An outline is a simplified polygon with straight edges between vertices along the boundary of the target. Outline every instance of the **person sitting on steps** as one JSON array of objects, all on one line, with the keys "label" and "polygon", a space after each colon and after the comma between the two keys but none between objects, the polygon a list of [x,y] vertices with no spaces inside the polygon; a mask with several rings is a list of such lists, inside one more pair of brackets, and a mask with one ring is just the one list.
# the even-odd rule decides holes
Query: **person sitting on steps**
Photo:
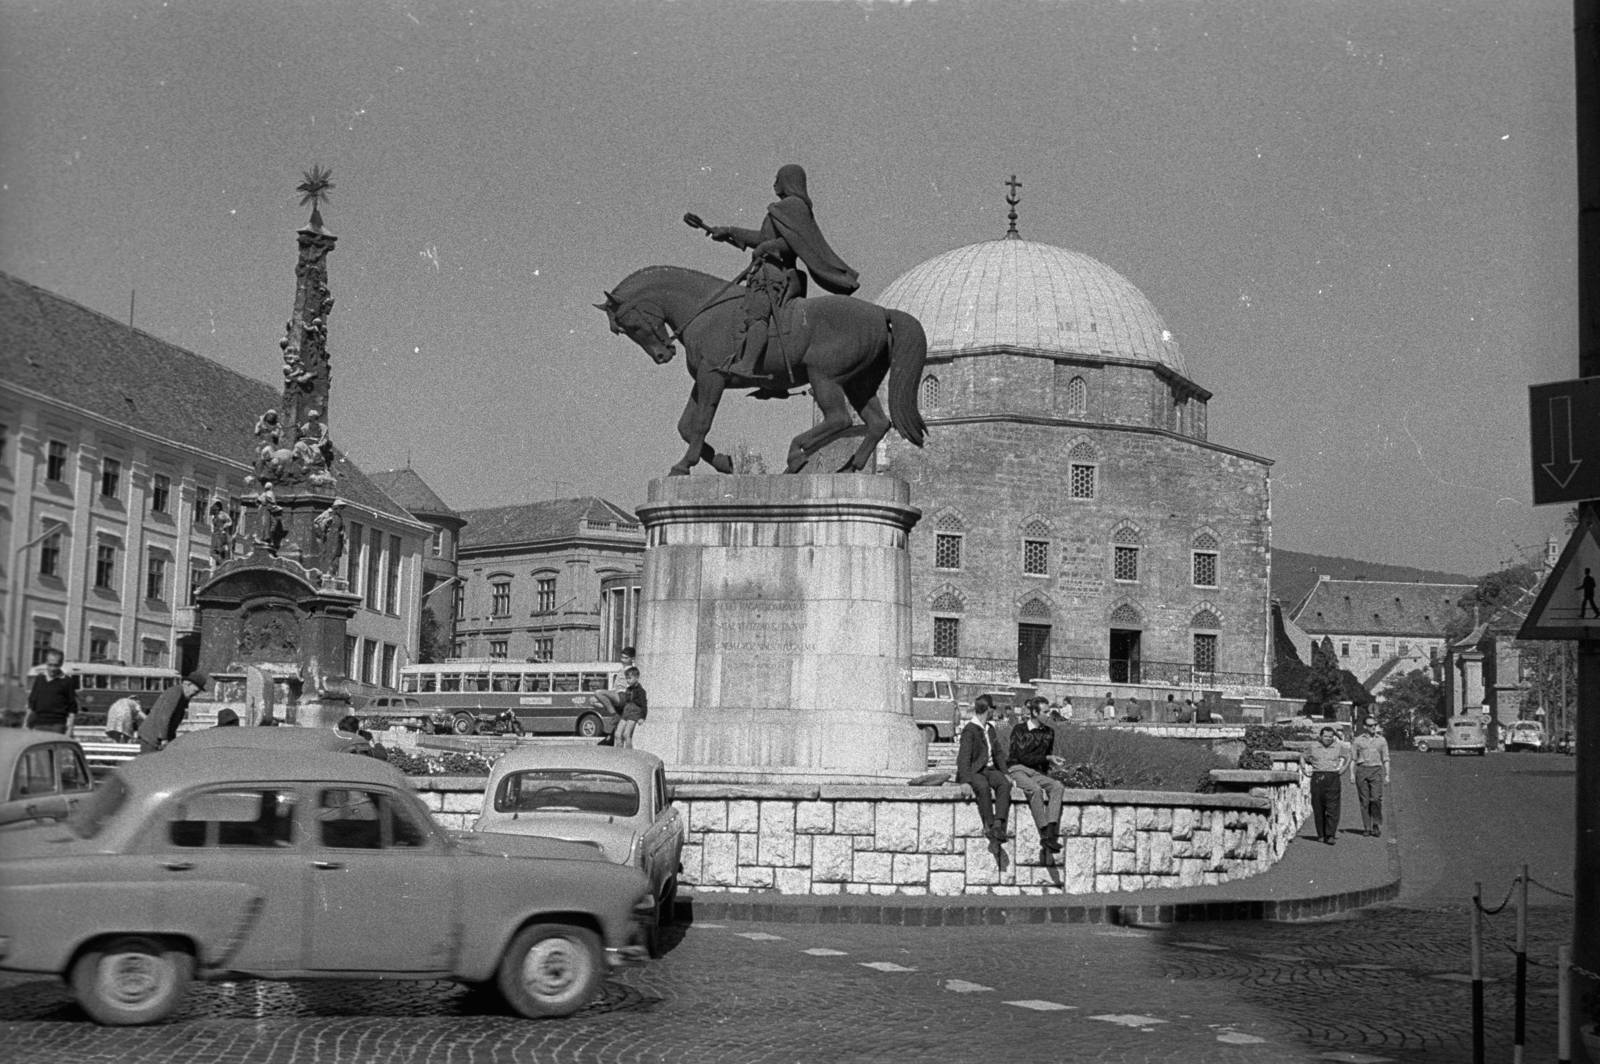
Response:
[{"label": "person sitting on steps", "polygon": [[1004,842],[1012,837],[1007,828],[1010,806],[1012,781],[1008,774],[1006,753],[990,718],[994,702],[989,694],[981,694],[974,701],[972,718],[963,726],[957,755],[956,776],[958,782],[967,784],[973,790],[987,837],[996,842]]}]

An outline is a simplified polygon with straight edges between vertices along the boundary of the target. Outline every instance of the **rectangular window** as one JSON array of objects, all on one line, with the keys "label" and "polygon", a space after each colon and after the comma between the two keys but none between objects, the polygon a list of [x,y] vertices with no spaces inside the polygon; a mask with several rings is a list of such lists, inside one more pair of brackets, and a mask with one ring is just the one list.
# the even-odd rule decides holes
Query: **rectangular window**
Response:
[{"label": "rectangular window", "polygon": [[1379,643],[1372,643],[1370,646],[1370,657],[1379,657],[1381,654],[1381,648]]},{"label": "rectangular window", "polygon": [[189,569],[189,585],[188,604],[192,606],[197,604],[197,597],[199,589],[206,583],[210,575],[210,568],[208,564],[196,559],[191,559]]},{"label": "rectangular window", "polygon": [[453,616],[455,620],[461,620],[465,618],[465,588],[464,583],[458,581],[453,588]]},{"label": "rectangular window", "polygon": [[535,660],[546,662],[553,660],[554,654],[554,637],[538,637],[533,640],[534,656]]},{"label": "rectangular window", "polygon": [[1350,643],[1340,643],[1340,657],[1350,657]]},{"label": "rectangular window", "polygon": [[1407,656],[1410,651],[1410,645],[1405,642],[1400,642],[1398,645],[1398,654],[1401,656]]},{"label": "rectangular window", "polygon": [[99,634],[92,634],[89,643],[89,661],[100,662],[109,660],[111,656],[111,641],[108,636]]},{"label": "rectangular window", "polygon": [[142,644],[141,666],[154,668],[165,667],[167,659],[167,645],[164,641],[149,639],[145,639]]},{"label": "rectangular window", "polygon": [[208,525],[208,516],[211,500],[211,489],[204,487],[196,487],[191,522],[196,525]]},{"label": "rectangular window", "polygon": [[1069,493],[1071,498],[1080,499],[1093,499],[1096,495],[1096,466],[1091,464],[1075,464],[1070,465],[1069,484]]},{"label": "rectangular window", "polygon": [[167,563],[165,558],[153,553],[148,556],[146,579],[146,598],[150,600],[165,601],[167,582]]},{"label": "rectangular window", "polygon": [[489,640],[489,657],[499,659],[505,659],[508,654],[508,640]]},{"label": "rectangular window", "polygon": [[160,513],[165,514],[169,512],[171,483],[170,478],[162,474],[153,474],[150,498],[150,508],[152,513]]},{"label": "rectangular window", "polygon": [[120,483],[121,464],[119,460],[107,457],[102,460],[102,467],[100,487],[100,494],[104,497],[116,499],[119,495]]},{"label": "rectangular window", "polygon": [[380,610],[379,591],[380,566],[383,560],[383,537],[380,531],[374,527],[369,535],[363,563],[363,604],[367,609],[375,611]]},{"label": "rectangular window", "polygon": [[345,642],[345,673],[347,677],[354,679],[357,675],[358,667],[357,656],[359,643],[356,637],[347,636]]},{"label": "rectangular window", "polygon": [[1192,554],[1193,562],[1193,585],[1199,587],[1213,588],[1217,586],[1217,568],[1218,556],[1216,552],[1196,551]]},{"label": "rectangular window", "polygon": [[44,663],[47,653],[55,648],[55,633],[53,629],[41,627],[35,627],[32,645],[32,664],[36,666]]},{"label": "rectangular window", "polygon": [[443,538],[444,532],[442,527],[435,527],[431,540],[431,552],[433,556],[437,557],[441,555],[443,551]]},{"label": "rectangular window", "polygon": [[456,640],[452,642],[451,656],[454,658],[460,658],[465,656],[465,651],[466,645],[464,640]]},{"label": "rectangular window", "polygon": [[492,583],[491,614],[498,617],[508,616],[511,611],[511,584],[507,581]]},{"label": "rectangular window", "polygon": [[364,555],[364,530],[362,524],[353,522],[349,526],[347,544],[347,568],[346,579],[350,590],[360,593],[361,585],[361,566]]},{"label": "rectangular window", "polygon": [[363,641],[362,652],[361,677],[363,682],[370,684],[375,683],[375,672],[378,656],[378,646],[375,640],[367,639]]},{"label": "rectangular window", "polygon": [[961,568],[961,556],[962,536],[958,534],[941,534],[936,534],[935,555],[935,568],[956,570]]},{"label": "rectangular window", "polygon": [[44,538],[39,545],[39,572],[40,576],[60,577],[61,534],[57,533]]},{"label": "rectangular window", "polygon": [[395,670],[397,655],[397,649],[395,645],[385,643],[382,649],[381,683],[392,688],[396,686],[397,678],[395,674]]},{"label": "rectangular window", "polygon": [[1023,540],[1023,572],[1028,575],[1048,575],[1048,564],[1049,542],[1042,540]]},{"label": "rectangular window", "polygon": [[46,473],[46,480],[53,482],[64,482],[66,470],[68,453],[67,445],[59,441],[49,441],[47,448]]},{"label": "rectangular window", "polygon": [[1211,673],[1216,671],[1218,636],[1214,634],[1196,633],[1193,636],[1193,666],[1196,672]]},{"label": "rectangular window", "polygon": [[1131,546],[1114,546],[1113,573],[1116,581],[1135,582],[1139,579],[1139,548]]},{"label": "rectangular window", "polygon": [[959,656],[960,644],[959,638],[960,622],[957,618],[935,617],[933,625],[933,652],[935,656],[950,657]]},{"label": "rectangular window", "polygon": [[397,616],[399,612],[399,594],[402,542],[399,536],[391,536],[389,540],[384,593],[384,612]]},{"label": "rectangular window", "polygon": [[537,581],[537,604],[536,611],[542,613],[553,612],[556,607],[556,577],[539,577]]},{"label": "rectangular window", "polygon": [[96,556],[94,586],[99,589],[114,590],[116,554],[116,547],[105,544],[99,544],[96,549]]}]

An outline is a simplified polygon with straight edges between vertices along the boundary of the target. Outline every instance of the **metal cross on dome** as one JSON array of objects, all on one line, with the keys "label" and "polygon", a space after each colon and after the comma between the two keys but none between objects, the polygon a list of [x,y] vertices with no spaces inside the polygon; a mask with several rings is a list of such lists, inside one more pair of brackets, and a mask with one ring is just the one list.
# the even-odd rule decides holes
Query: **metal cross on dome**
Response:
[{"label": "metal cross on dome", "polygon": [[1009,227],[1005,235],[1005,239],[1021,239],[1016,224],[1018,216],[1015,208],[1020,203],[1020,196],[1018,192],[1022,185],[1015,174],[1012,174],[1009,180],[1005,182],[1010,191],[1006,197],[1006,201],[1010,208],[1008,215]]}]

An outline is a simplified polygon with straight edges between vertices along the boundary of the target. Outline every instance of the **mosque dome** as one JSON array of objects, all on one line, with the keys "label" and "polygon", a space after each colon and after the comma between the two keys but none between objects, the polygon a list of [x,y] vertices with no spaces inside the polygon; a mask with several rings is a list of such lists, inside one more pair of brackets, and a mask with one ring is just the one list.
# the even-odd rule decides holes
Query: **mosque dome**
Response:
[{"label": "mosque dome", "polygon": [[1180,347],[1149,300],[1128,279],[1092,257],[1050,245],[1012,238],[977,243],[951,250],[919,264],[891,283],[876,300],[879,304],[911,313],[924,325],[931,352],[947,353],[1000,348],[1152,362],[1186,376]]}]

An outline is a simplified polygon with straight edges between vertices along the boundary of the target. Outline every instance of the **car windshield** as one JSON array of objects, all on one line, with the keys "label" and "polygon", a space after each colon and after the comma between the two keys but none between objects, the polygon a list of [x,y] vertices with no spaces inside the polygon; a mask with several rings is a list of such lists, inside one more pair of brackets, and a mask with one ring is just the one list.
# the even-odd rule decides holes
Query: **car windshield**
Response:
[{"label": "car windshield", "polygon": [[616,773],[588,770],[537,769],[510,773],[501,780],[495,792],[493,806],[496,812],[516,813],[557,811],[628,817],[636,815],[641,804],[638,784],[629,777]]},{"label": "car windshield", "polygon": [[67,820],[67,827],[81,838],[87,839],[95,836],[124,803],[127,797],[127,787],[119,776],[113,774],[95,788],[75,809]]}]

